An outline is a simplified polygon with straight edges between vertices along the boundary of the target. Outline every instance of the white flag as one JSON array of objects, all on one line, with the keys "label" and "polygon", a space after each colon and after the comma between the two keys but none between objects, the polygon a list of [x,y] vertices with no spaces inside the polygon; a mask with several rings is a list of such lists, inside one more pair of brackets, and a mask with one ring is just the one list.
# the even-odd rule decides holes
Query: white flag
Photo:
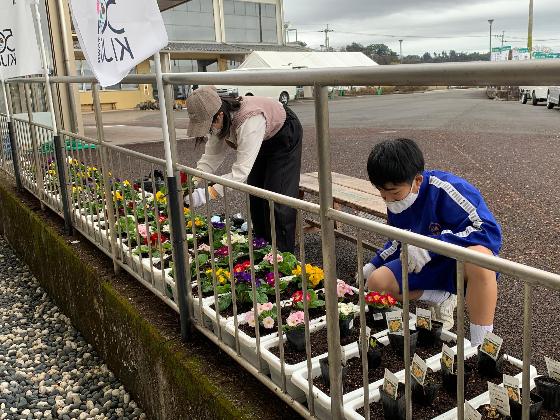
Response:
[{"label": "white flag", "polygon": [[70,0],[71,10],[80,45],[87,61],[97,79],[102,86],[109,86],[119,83],[128,73],[134,67],[156,53],[168,44],[168,37],[158,5],[156,0]]},{"label": "white flag", "polygon": [[42,66],[36,37],[35,30],[30,4],[28,0],[0,0],[0,77],[4,79],[21,76],[36,74],[42,74]]}]

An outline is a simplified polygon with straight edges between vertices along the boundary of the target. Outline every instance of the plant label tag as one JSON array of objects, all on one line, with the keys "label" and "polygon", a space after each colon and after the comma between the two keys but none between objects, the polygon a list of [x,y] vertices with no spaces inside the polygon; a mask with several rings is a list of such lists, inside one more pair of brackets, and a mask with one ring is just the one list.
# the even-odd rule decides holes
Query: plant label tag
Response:
[{"label": "plant label tag", "polygon": [[556,380],[560,381],[560,362],[545,356],[545,360],[547,368],[548,374],[550,377]]},{"label": "plant label tag", "polygon": [[510,416],[510,410],[509,399],[507,390],[503,387],[495,384],[491,382],[488,382],[488,386],[490,401],[490,405],[494,407],[505,416]]},{"label": "plant label tag", "polygon": [[442,351],[441,360],[441,364],[445,369],[451,373],[454,373],[454,363],[455,355],[454,351],[445,344],[443,344]]},{"label": "plant label tag", "polygon": [[391,372],[387,369],[385,369],[384,379],[383,384],[383,389],[385,393],[386,393],[394,399],[396,400],[397,399],[398,387],[398,378]]},{"label": "plant label tag", "polygon": [[464,419],[467,420],[481,420],[482,418],[482,414],[480,413],[475,409],[466,401],[465,400],[464,409]]},{"label": "plant label tag", "polygon": [[502,338],[488,331],[485,336],[482,344],[480,348],[480,351],[486,354],[492,358],[492,359],[497,360],[499,355],[500,350],[503,342]]},{"label": "plant label tag", "polygon": [[402,313],[399,311],[394,311],[386,313],[386,317],[389,333],[396,334],[403,334],[404,328],[403,329]]},{"label": "plant label tag", "polygon": [[354,325],[354,318],[352,318],[349,323],[349,329],[352,330]]},{"label": "plant label tag", "polygon": [[373,320],[375,321],[379,321],[383,319],[383,313],[375,312],[373,314]]},{"label": "plant label tag", "polygon": [[416,311],[416,324],[417,328],[427,329],[425,330],[431,331],[432,327],[431,318],[431,312],[432,311],[421,308],[417,308]]},{"label": "plant label tag", "polygon": [[425,379],[428,367],[424,360],[415,353],[411,365],[411,375],[419,384],[423,386]]},{"label": "plant label tag", "polygon": [[507,392],[509,400],[522,404],[521,403],[520,382],[519,379],[505,374],[503,376],[503,385]]},{"label": "plant label tag", "polygon": [[346,364],[346,359],[347,361],[346,355],[346,351],[344,346],[342,346],[340,347],[341,355],[341,362],[343,366]]}]

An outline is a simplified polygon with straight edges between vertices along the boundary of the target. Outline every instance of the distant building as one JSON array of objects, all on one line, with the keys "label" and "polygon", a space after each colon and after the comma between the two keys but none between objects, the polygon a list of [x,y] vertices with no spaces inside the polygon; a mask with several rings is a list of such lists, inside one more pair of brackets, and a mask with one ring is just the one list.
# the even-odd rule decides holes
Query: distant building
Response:
[{"label": "distant building", "polygon": [[[191,0],[184,2],[169,0],[158,0],[170,41],[166,50],[170,55],[171,71],[176,72],[220,71],[237,67],[252,51],[306,51],[300,47],[285,45],[283,26],[283,0],[259,0],[255,1],[235,0]],[[99,94],[103,109],[130,109],[143,102],[154,100],[154,89],[152,85],[120,84],[103,89]],[[74,43],[77,73],[90,76],[91,72],[77,41]],[[91,86],[83,83],[80,87],[80,99],[82,110],[92,110]],[[137,66],[133,72],[146,73],[153,71],[153,62],[149,60]],[[178,86],[175,94],[180,97],[186,94],[187,87]]]}]

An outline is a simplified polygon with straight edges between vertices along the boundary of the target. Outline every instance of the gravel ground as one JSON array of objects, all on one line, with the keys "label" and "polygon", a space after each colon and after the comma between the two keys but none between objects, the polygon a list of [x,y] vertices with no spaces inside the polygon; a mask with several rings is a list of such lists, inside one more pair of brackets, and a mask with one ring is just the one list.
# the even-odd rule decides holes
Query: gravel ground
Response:
[{"label": "gravel ground", "polygon": [[0,238],[0,419],[48,419],[57,418],[66,420],[71,418],[88,419],[140,419],[146,416],[107,367],[81,335],[71,324],[69,319],[61,313],[30,273],[28,267],[22,264],[4,239]]},{"label": "gravel ground", "polygon": [[[332,171],[367,179],[366,168],[367,157],[373,145],[383,139],[406,136],[417,140],[425,155],[427,168],[447,170],[465,178],[479,189],[502,227],[504,243],[501,256],[519,262],[555,272],[560,272],[560,214],[557,203],[560,192],[557,163],[560,159],[560,139],[558,134],[550,133],[529,136],[506,133],[485,133],[483,127],[478,126],[469,131],[454,129],[451,122],[449,128],[444,130],[425,130],[395,129],[390,127],[336,128],[331,130]],[[560,359],[556,344],[560,338],[560,324],[557,315],[559,292],[536,288],[533,298],[533,363],[541,370],[545,369],[543,355]],[[499,298],[494,331],[505,338],[504,350],[517,357],[522,357],[523,293],[523,282],[509,276],[501,276],[499,283]],[[351,279],[356,271],[356,248],[350,243],[337,239],[337,270],[340,279]],[[302,172],[318,171],[314,127],[305,126]],[[203,147],[195,148],[192,141],[180,141],[178,147],[181,164],[193,165],[202,153]],[[320,235],[306,235],[306,255],[311,262],[322,264]],[[159,157],[164,156],[161,143],[128,145],[132,149]],[[231,209],[246,209],[241,196],[233,196]],[[225,170],[230,167],[232,159],[231,153],[224,165]],[[372,237],[373,243],[381,243],[384,239]]]}]

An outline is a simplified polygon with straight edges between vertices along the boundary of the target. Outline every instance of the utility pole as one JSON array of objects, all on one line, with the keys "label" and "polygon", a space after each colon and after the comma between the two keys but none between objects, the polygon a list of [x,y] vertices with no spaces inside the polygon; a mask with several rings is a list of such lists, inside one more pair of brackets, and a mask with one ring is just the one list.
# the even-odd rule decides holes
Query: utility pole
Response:
[{"label": "utility pole", "polygon": [[529,13],[528,30],[527,47],[529,51],[530,57],[532,57],[532,42],[533,22],[533,0],[530,0],[529,5]]},{"label": "utility pole", "polygon": [[327,28],[318,32],[324,32],[325,34],[325,45],[324,43],[327,52],[328,51],[330,50],[329,38],[328,33],[330,32],[334,32],[334,30],[330,29],[329,30],[329,26],[327,23],[326,27]]},{"label": "utility pole", "polygon": [[502,31],[501,40],[501,47],[505,46],[504,45],[504,41],[505,31]]},{"label": "utility pole", "polygon": [[401,39],[399,40],[400,46],[400,64],[403,64],[403,59],[402,48],[402,44],[403,40]]},{"label": "utility pole", "polygon": [[494,20],[495,19],[490,19],[488,20],[490,33],[489,34],[489,48],[490,56],[489,61],[491,61],[492,47],[492,24]]}]

